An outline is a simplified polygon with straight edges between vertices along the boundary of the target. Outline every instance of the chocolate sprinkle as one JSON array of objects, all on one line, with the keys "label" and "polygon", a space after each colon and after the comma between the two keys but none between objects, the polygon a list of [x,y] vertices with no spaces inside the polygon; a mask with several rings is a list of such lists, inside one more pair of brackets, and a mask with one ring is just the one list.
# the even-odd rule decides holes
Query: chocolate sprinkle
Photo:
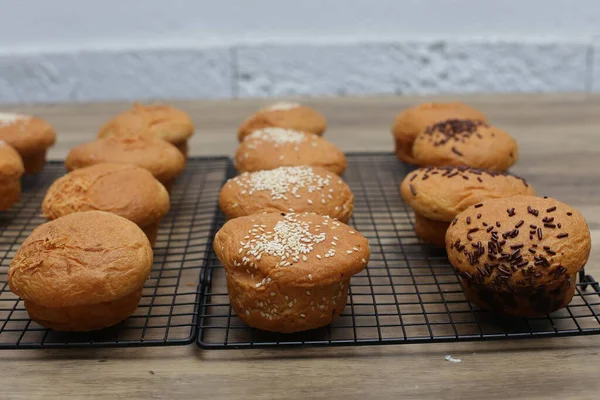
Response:
[{"label": "chocolate sprinkle", "polygon": [[558,223],[557,226],[560,230],[562,227],[561,223]]},{"label": "chocolate sprinkle", "polygon": [[546,223],[545,222],[544,227],[551,228],[556,228],[556,225],[554,224]]},{"label": "chocolate sprinkle", "polygon": [[508,216],[511,217],[515,215],[515,208],[509,208],[511,209],[507,209]]},{"label": "chocolate sprinkle", "polygon": [[475,203],[474,208],[479,208],[483,206],[483,204],[481,203],[477,203],[479,204],[476,204]]},{"label": "chocolate sprinkle", "polygon": [[499,221],[496,221],[496,225],[497,227],[501,227],[501,225]]},{"label": "chocolate sprinkle", "polygon": [[572,216],[572,213],[570,212],[565,213],[568,215],[566,216]]},{"label": "chocolate sprinkle", "polygon": [[483,182],[481,178],[479,177],[477,177],[477,180],[482,183]]},{"label": "chocolate sprinkle", "polygon": [[568,237],[568,233],[559,233],[561,234],[557,235],[557,238],[563,238]]},{"label": "chocolate sprinkle", "polygon": [[452,152],[462,157],[463,155],[460,151],[453,146],[452,148]]},{"label": "chocolate sprinkle", "polygon": [[466,219],[466,224],[470,224],[471,223],[471,219],[470,216],[467,216]]},{"label": "chocolate sprinkle", "polygon": [[452,222],[453,227],[457,222],[459,220],[456,218],[454,218]]},{"label": "chocolate sprinkle", "polygon": [[487,234],[488,233],[492,230],[493,230],[493,226],[489,226],[486,230]]},{"label": "chocolate sprinkle", "polygon": [[409,181],[410,182],[414,181],[417,177],[417,174],[414,174]]},{"label": "chocolate sprinkle", "polygon": [[541,228],[538,228],[537,231],[537,235],[539,240],[542,240],[543,237]]},{"label": "chocolate sprinkle", "polygon": [[468,230],[469,235],[471,233],[473,233],[479,231],[479,228],[472,228]]},{"label": "chocolate sprinkle", "polygon": [[523,245],[525,244],[519,243],[521,244],[511,245],[510,248],[513,249],[519,249],[525,246]]},{"label": "chocolate sprinkle", "polygon": [[483,214],[477,214],[477,219],[480,219],[482,215]]},{"label": "chocolate sprinkle", "polygon": [[551,207],[547,209],[546,208],[546,212],[552,212],[556,210],[556,206],[552,206],[554,207]]},{"label": "chocolate sprinkle", "polygon": [[536,252],[536,250],[532,248],[529,248],[528,251],[533,254],[537,253]]},{"label": "chocolate sprinkle", "polygon": [[524,220],[520,220],[515,226],[515,228],[519,228],[524,224]]},{"label": "chocolate sprinkle", "polygon": [[409,184],[409,187],[413,196],[416,196],[417,194],[413,185],[411,184]]}]

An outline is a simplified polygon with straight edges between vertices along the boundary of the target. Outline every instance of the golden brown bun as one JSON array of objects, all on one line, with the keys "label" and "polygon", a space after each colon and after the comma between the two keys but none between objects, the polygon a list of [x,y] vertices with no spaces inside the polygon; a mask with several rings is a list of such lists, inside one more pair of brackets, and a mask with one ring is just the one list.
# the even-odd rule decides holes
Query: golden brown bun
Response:
[{"label": "golden brown bun", "polygon": [[516,196],[512,197],[487,200],[460,213],[446,233],[446,247],[450,261],[459,274],[469,300],[480,306],[498,313],[519,316],[534,316],[549,313],[569,303],[572,296],[577,274],[584,266],[588,259],[591,246],[590,232],[583,216],[573,208],[554,199],[529,196]]},{"label": "golden brown bun", "polygon": [[345,171],[347,163],[345,156],[339,148],[321,137],[309,133],[279,128],[268,128],[256,131],[246,137],[237,150],[235,157],[236,168],[240,172],[250,172],[273,169],[283,166],[295,166],[306,165],[319,166],[340,175]]},{"label": "golden brown bun", "polygon": [[0,140],[4,141],[16,150],[20,154],[27,174],[32,174],[41,172],[45,164],[47,150],[56,142],[56,134],[53,128],[46,122],[40,118],[17,114],[12,114],[0,113]]},{"label": "golden brown bun", "polygon": [[416,137],[428,127],[442,121],[450,119],[469,119],[478,120],[486,122],[486,117],[479,111],[465,104],[456,102],[454,103],[426,103],[415,106],[405,110],[398,114],[393,125],[392,130],[396,143],[396,153],[398,158],[406,163],[416,164],[417,160],[413,156],[413,145]]},{"label": "golden brown bun", "polygon": [[[96,211],[87,211],[68,215],[39,226],[24,242],[11,263],[8,274],[8,282],[12,291],[34,307],[32,318],[44,326],[63,325],[70,330],[89,330],[89,320],[83,320],[79,323],[82,307],[90,306],[90,313],[98,313],[100,309],[109,314],[98,317],[100,321],[118,322],[126,317],[120,308],[130,304],[132,298],[136,298],[151,270],[153,255],[148,239],[138,226],[126,219],[111,213]],[[122,303],[106,307],[107,302]],[[45,309],[52,309],[46,313],[37,311]],[[108,325],[91,328],[97,329]]]},{"label": "golden brown bun", "polygon": [[154,105],[145,105],[137,103],[132,108],[119,114],[105,124],[99,131],[98,138],[115,136],[120,137],[124,137],[142,135],[151,135],[167,141],[179,147],[185,145],[194,132],[194,125],[191,119],[186,113],[171,106],[162,104]]},{"label": "golden brown bun", "polygon": [[46,217],[52,220],[77,212],[95,210],[111,212],[127,219],[133,222],[143,229],[159,223],[169,209],[169,196],[163,185],[155,179],[151,173],[145,169],[133,165],[104,163],[76,170],[56,180],[49,189],[42,204],[42,209]]},{"label": "golden brown bun", "polygon": [[228,221],[215,236],[214,249],[225,268],[230,300],[235,313],[250,326],[269,331],[288,333],[312,329],[328,325],[343,309],[346,303],[350,278],[364,269],[370,257],[370,252],[367,239],[344,224],[327,217],[314,214],[299,214],[270,213],[250,215]]},{"label": "golden brown bun", "polygon": [[220,192],[219,201],[220,208],[227,218],[236,218],[242,216],[266,212],[293,212],[298,213],[311,212],[321,215],[327,215],[346,223],[352,214],[354,197],[349,187],[341,178],[324,168],[307,166],[297,167],[281,167],[275,169],[242,174],[227,181]]},{"label": "golden brown bun", "polygon": [[419,214],[415,213],[415,232],[418,237],[425,242],[441,248],[445,248],[445,237],[446,231],[450,224],[447,222],[429,219]]},{"label": "golden brown bun", "polygon": [[415,170],[408,174],[401,184],[400,190],[403,200],[417,213],[428,219],[449,222],[458,214],[467,208],[484,200],[519,195],[535,195],[533,188],[522,178],[506,174],[464,167],[429,167]]},{"label": "golden brown bun", "polygon": [[276,127],[312,133],[318,135],[322,135],[327,128],[327,124],[323,115],[311,108],[295,103],[277,103],[259,111],[251,116],[243,122],[238,131],[238,140],[243,142],[243,139],[254,131],[270,127]]},{"label": "golden brown bun", "polygon": [[413,155],[418,165],[429,166],[447,166],[451,165],[466,166],[502,172],[506,171],[518,160],[518,150],[516,141],[502,130],[479,121],[469,120],[448,120],[427,128],[416,137],[413,147]]},{"label": "golden brown bun", "polygon": [[17,151],[3,141],[0,140],[0,211],[6,210],[20,200],[21,188],[20,179],[24,172],[24,167],[21,158],[17,152]]},{"label": "golden brown bun", "polygon": [[71,150],[65,161],[65,165],[68,171],[86,167],[100,163],[118,163],[135,165],[150,171],[154,177],[166,186],[182,173],[185,166],[185,160],[183,156],[172,144],[157,138],[138,136],[130,137],[110,137],[83,144]]}]

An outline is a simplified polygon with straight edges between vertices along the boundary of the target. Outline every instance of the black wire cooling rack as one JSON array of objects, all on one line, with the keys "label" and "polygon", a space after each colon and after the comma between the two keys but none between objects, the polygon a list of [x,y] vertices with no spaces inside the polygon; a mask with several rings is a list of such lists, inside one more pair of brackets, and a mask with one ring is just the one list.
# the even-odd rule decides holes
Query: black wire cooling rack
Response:
[{"label": "black wire cooling rack", "polygon": [[171,211],[162,221],[154,251],[154,263],[150,278],[145,285],[141,302],[133,316],[115,327],[91,333],[72,334],[58,333],[44,328],[30,320],[21,300],[10,292],[7,282],[7,271],[16,250],[36,226],[47,221],[41,215],[40,206],[46,192],[53,181],[65,173],[62,163],[50,162],[40,176],[24,178],[22,200],[10,210],[0,214],[0,348],[16,349],[78,347],[138,346],[177,345],[192,343],[196,339],[201,270],[207,259],[207,251],[214,227],[218,194],[226,174],[228,163],[227,157],[189,158],[184,174],[178,180],[171,194]]},{"label": "black wire cooling rack", "polygon": [[[351,224],[369,239],[372,254],[368,267],[361,273],[352,278],[348,303],[342,315],[329,327],[295,334],[275,334],[249,328],[234,315],[229,304],[223,268],[211,248],[204,273],[197,343],[204,348],[253,348],[277,346],[363,345],[429,342],[446,342],[497,339],[579,335],[600,333],[600,286],[592,277],[581,274],[574,299],[568,307],[545,317],[524,319],[501,318],[474,308],[465,300],[458,280],[443,251],[422,244],[414,233],[413,217],[408,207],[401,201],[398,188],[403,177],[409,172],[409,168],[397,161],[392,154],[352,154],[348,156],[348,169],[343,177],[355,194],[355,209]],[[216,229],[223,223],[223,216],[219,215]],[[235,173],[230,165],[228,175]]]}]

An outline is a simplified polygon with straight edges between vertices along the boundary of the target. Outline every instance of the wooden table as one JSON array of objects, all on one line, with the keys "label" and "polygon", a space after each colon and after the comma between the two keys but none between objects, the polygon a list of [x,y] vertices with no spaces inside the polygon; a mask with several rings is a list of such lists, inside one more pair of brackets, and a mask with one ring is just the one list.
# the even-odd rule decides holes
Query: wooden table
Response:
[{"label": "wooden table", "polygon": [[[201,351],[193,345],[173,348],[93,349],[50,351],[0,351],[0,398],[120,398],[125,399],[174,398],[245,398],[284,399],[297,397],[330,399],[341,398],[426,398],[497,399],[520,398],[534,399],[561,398],[600,399],[600,336],[452,344],[432,344],[314,349]],[[514,135],[520,143],[521,159],[513,171],[527,178],[540,194],[555,197],[578,208],[588,220],[594,243],[588,271],[600,278],[600,168],[600,98],[582,95],[539,95],[471,96],[460,98],[483,110],[494,123]],[[389,127],[396,112],[407,106],[426,100],[422,98],[381,97],[376,98],[312,99],[305,102],[323,111],[331,124],[326,137],[347,151],[392,151]],[[236,146],[235,132],[240,120],[266,102],[265,100],[176,102],[194,117],[198,129],[191,146],[192,155],[233,154]],[[51,158],[63,158],[71,147],[92,138],[102,122],[128,105],[124,104],[95,104],[91,105],[54,105],[13,108],[23,112],[37,114],[49,120],[59,132],[59,142],[51,152]],[[463,359],[461,363],[452,363],[445,360],[447,354]]]}]

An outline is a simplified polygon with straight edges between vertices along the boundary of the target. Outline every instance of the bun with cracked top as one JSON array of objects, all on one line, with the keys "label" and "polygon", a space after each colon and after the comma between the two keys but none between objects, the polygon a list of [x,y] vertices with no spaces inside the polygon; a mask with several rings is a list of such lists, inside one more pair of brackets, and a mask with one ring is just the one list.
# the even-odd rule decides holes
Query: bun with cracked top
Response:
[{"label": "bun with cracked top", "polygon": [[215,236],[214,248],[225,269],[230,302],[238,317],[250,326],[269,331],[287,333],[302,331],[326,326],[343,311],[347,300],[350,278],[366,267],[370,254],[367,239],[347,225],[327,217],[314,214],[299,214],[267,213],[236,218],[227,222]]},{"label": "bun with cracked top", "polygon": [[590,254],[591,242],[589,229],[583,216],[575,209],[554,199],[529,196],[515,196],[507,198],[487,200],[460,213],[452,223],[446,234],[446,247],[450,261],[460,277],[463,290],[468,300],[479,307],[504,315],[529,317],[547,314],[567,306],[574,295],[577,273],[584,267]]},{"label": "bun with cracked top", "polygon": [[297,167],[281,167],[274,169],[241,174],[227,181],[220,192],[219,201],[220,208],[227,218],[234,218],[242,216],[266,212],[293,212],[297,213],[312,212],[322,215],[327,215],[346,223],[352,214],[354,197],[348,185],[338,176],[322,167],[299,166]]},{"label": "bun with cracked top", "polygon": [[132,165],[103,163],[75,170],[60,178],[51,185],[42,203],[42,209],[46,217],[52,220],[77,212],[96,210],[111,212],[127,219],[137,224],[146,234],[151,244],[155,244],[160,221],[169,210],[169,196],[163,185],[155,179],[148,170]]},{"label": "bun with cracked top", "polygon": [[21,190],[21,178],[24,173],[24,167],[21,158],[16,150],[15,150],[3,141],[0,139],[0,212],[8,209],[20,200]]},{"label": "bun with cracked top", "polygon": [[32,320],[45,327],[60,331],[87,331],[101,329],[115,324],[127,318],[133,313],[141,298],[143,286],[149,275],[153,259],[152,251],[146,235],[133,222],[111,213],[96,211],[88,211],[68,215],[41,225],[25,240],[12,261],[8,273],[8,282],[12,292],[21,297]]},{"label": "bun with cracked top", "polygon": [[83,144],[71,150],[64,162],[68,172],[100,163],[115,163],[135,165],[150,171],[158,181],[162,183],[169,193],[178,175],[183,172],[185,165],[185,158],[173,145],[161,139],[147,136],[133,136],[129,137],[110,137]]},{"label": "bun with cracked top", "polygon": [[452,119],[428,127],[416,137],[413,147],[413,155],[418,165],[429,166],[467,166],[501,172],[507,171],[518,159],[518,147],[514,139],[505,132],[498,128],[476,120],[460,119]]},{"label": "bun with cracked top", "polygon": [[137,135],[156,137],[167,141],[177,147],[185,157],[188,153],[188,141],[194,132],[194,125],[190,117],[184,112],[169,105],[162,104],[144,105],[140,103],[136,103],[134,107],[117,115],[105,124],[100,130],[98,134],[99,138],[110,137],[114,136],[119,137],[139,136]]},{"label": "bun with cracked top", "polygon": [[408,174],[401,184],[400,190],[403,200],[415,211],[415,229],[417,236],[426,242],[441,247],[445,247],[445,234],[449,224],[455,216],[467,208],[484,200],[519,195],[535,195],[534,190],[524,179],[511,175],[465,167],[429,167],[417,169]]},{"label": "bun with cracked top", "polygon": [[284,166],[297,166],[306,165],[322,167],[340,176],[345,171],[347,164],[346,157],[340,149],[330,142],[318,136],[309,133],[287,129],[277,128],[266,128],[261,130],[254,131],[243,140],[238,149],[235,156],[236,169],[240,172],[250,172],[273,169]]},{"label": "bun with cracked top", "polygon": [[413,145],[416,137],[428,127],[437,123],[451,119],[471,119],[486,122],[486,117],[479,111],[463,103],[457,102],[450,103],[425,103],[407,109],[398,114],[392,128],[392,134],[394,135],[396,146],[396,154],[399,159],[405,162],[413,164],[419,164],[413,155]]},{"label": "bun with cracked top", "polygon": [[47,150],[56,142],[56,134],[53,128],[45,121],[40,118],[21,114],[9,113],[0,113],[0,140],[5,142],[18,152],[22,160],[26,174],[36,174],[41,172],[45,166]]},{"label": "bun with cracked top", "polygon": [[315,110],[297,103],[281,102],[272,105],[258,111],[243,122],[238,131],[238,139],[240,142],[254,131],[266,128],[275,127],[301,131],[318,135],[322,135],[327,128],[327,124],[324,116]]}]

